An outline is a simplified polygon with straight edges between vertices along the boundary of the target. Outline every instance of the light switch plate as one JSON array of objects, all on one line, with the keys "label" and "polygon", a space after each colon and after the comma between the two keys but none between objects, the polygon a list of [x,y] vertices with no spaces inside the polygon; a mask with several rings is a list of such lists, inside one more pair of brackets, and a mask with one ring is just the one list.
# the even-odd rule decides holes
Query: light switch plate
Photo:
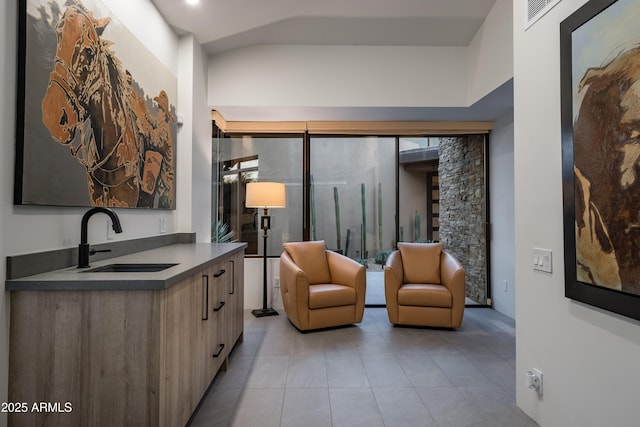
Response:
[{"label": "light switch plate", "polygon": [[547,249],[533,248],[533,269],[539,271],[547,272],[548,273],[552,273],[552,251]]}]

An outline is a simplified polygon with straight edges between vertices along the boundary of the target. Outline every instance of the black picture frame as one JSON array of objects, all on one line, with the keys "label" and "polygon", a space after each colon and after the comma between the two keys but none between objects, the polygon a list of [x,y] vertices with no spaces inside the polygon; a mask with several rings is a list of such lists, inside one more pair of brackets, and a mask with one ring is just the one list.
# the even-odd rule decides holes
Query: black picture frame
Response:
[{"label": "black picture frame", "polygon": [[[622,278],[620,289],[586,281],[579,279],[585,277],[583,260],[584,248],[577,243],[577,237],[585,228],[576,231],[583,223],[583,218],[591,218],[591,225],[603,218],[597,206],[583,203],[594,199],[581,197],[586,193],[591,197],[603,187],[583,187],[580,169],[575,162],[575,156],[582,158],[587,157],[580,150],[600,144],[606,150],[607,141],[603,139],[584,146],[585,135],[592,135],[577,127],[581,124],[582,106],[585,98],[579,98],[576,91],[580,82],[588,83],[587,73],[582,74],[582,79],[576,78],[584,68],[577,68],[573,58],[580,58],[573,50],[576,31],[591,31],[582,26],[603,14],[612,13],[610,7],[620,2],[616,7],[622,7],[623,0],[591,0],[560,23],[561,114],[563,205],[565,296],[571,299],[634,319],[640,320],[640,294],[635,289],[628,290]],[[602,63],[594,63],[587,71],[606,68],[610,57],[602,56]],[[604,244],[606,250],[612,249],[621,275],[623,263],[619,261],[615,246],[610,248]],[[600,152],[590,152],[591,158],[607,161],[611,157],[601,156]],[[640,44],[640,38],[633,40],[625,40],[625,46]],[[613,176],[617,170],[610,165],[603,165],[602,170],[610,170]],[[614,133],[620,122],[610,122],[611,129]],[[576,42],[577,49],[588,49],[587,45]],[[611,200],[606,210],[618,209]],[[584,215],[592,207],[594,216]],[[606,118],[602,118],[604,123],[596,126],[610,126],[606,122]],[[605,229],[605,235],[608,239],[613,235]],[[618,55],[631,51],[619,50]],[[640,245],[635,243],[635,239],[631,243],[634,247]],[[591,277],[598,276],[590,270]],[[611,32],[617,32],[616,28],[611,28]],[[597,223],[606,227],[607,223]],[[612,243],[615,239],[609,239],[608,243]],[[627,81],[618,83],[625,85]],[[620,108],[621,102],[615,107]],[[582,90],[587,90],[583,84]]]}]

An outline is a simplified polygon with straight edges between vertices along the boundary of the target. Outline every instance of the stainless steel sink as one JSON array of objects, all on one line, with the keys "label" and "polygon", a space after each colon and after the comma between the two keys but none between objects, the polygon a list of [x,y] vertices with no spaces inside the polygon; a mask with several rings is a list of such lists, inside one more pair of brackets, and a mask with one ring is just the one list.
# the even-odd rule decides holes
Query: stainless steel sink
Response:
[{"label": "stainless steel sink", "polygon": [[116,263],[85,270],[85,272],[129,272],[127,273],[136,272],[158,272],[177,265],[176,263]]}]

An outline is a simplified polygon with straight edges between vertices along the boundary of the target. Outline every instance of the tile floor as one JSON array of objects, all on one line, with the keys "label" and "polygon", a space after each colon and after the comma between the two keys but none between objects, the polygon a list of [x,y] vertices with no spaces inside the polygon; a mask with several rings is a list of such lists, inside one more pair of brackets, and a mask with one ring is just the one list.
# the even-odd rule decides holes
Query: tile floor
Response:
[{"label": "tile floor", "polygon": [[300,334],[289,322],[281,309],[281,316],[256,319],[247,310],[243,343],[238,344],[230,356],[228,371],[219,373],[192,421],[191,426],[236,426],[240,427],[299,426],[303,427],[348,426],[448,426],[453,427],[476,426],[537,426],[515,405],[515,328],[512,320],[489,308],[467,308],[462,328],[455,331],[418,328],[394,327],[389,323],[384,308],[366,308],[363,322],[356,326]]}]

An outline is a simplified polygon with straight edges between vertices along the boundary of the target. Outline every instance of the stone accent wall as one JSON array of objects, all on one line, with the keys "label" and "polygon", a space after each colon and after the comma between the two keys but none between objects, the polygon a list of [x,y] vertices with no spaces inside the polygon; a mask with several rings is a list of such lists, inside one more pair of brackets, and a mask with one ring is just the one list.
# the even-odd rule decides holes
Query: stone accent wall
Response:
[{"label": "stone accent wall", "polygon": [[473,135],[471,136],[442,138],[440,143],[439,164],[440,208],[440,239],[445,249],[456,257],[464,267],[466,276],[466,295],[473,300],[482,303],[486,303],[486,243],[485,226],[486,220],[485,193],[484,135]]}]

